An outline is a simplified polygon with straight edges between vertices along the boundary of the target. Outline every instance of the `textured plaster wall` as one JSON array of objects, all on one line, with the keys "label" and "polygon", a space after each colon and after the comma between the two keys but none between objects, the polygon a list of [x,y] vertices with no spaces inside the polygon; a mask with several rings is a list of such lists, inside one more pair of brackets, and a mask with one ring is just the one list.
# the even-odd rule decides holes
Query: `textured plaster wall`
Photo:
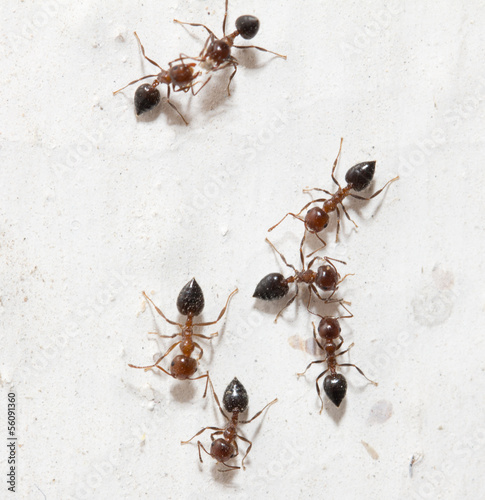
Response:
[{"label": "textured plaster wall", "polygon": [[[483,62],[485,8],[480,1],[339,2],[229,1],[229,27],[240,14],[257,14],[262,24],[254,43],[289,56],[286,62],[255,51],[236,51],[240,64],[229,99],[224,93],[230,70],[218,73],[198,97],[176,94],[173,100],[191,123],[186,128],[166,103],[148,119],[135,119],[132,103],[134,87],[113,98],[112,91],[153,70],[142,58],[132,31],[137,31],[149,55],[164,66],[181,52],[197,54],[206,37],[202,29],[175,26],[172,18],[206,23],[220,35],[223,0],[109,2],[23,1],[5,0],[1,11],[0,233],[1,415],[6,416],[6,394],[14,387],[18,402],[18,497],[31,499],[188,498],[344,499],[483,498],[484,447],[483,230],[485,77]],[[311,320],[300,302],[275,325],[272,320],[281,305],[260,305],[251,296],[257,282],[267,273],[284,269],[264,240],[267,229],[288,211],[296,211],[310,198],[301,191],[306,185],[334,189],[329,175],[341,137],[345,137],[338,178],[355,162],[377,159],[374,190],[399,173],[401,179],[369,204],[352,201],[347,205],[359,228],[344,220],[339,244],[334,244],[335,223],[330,228],[327,255],[347,261],[341,295],[352,304],[353,318],[342,323],[345,343],[355,342],[349,358],[380,384],[373,388],[354,370],[345,370],[349,385],[346,401],[338,411],[327,403],[321,416],[314,386],[317,368],[300,380],[294,375],[312,361]],[[174,333],[141,299],[145,289],[170,318],[177,318],[175,299],[182,286],[195,275],[206,296],[205,322],[215,319],[231,289],[238,287],[217,340],[204,344],[201,372],[209,368],[219,395],[236,374],[249,391],[251,415],[276,396],[280,401],[244,431],[254,443],[245,472],[221,474],[209,456],[199,465],[196,446],[179,445],[203,426],[223,424],[211,398],[202,401],[203,383],[179,383],[162,374],[132,370],[127,363],[145,364],[171,344],[146,332]],[[297,263],[302,224],[289,220],[270,236],[291,262]],[[6,450],[0,457],[0,497],[7,498]],[[0,418],[1,439],[6,443],[6,418]],[[411,457],[423,455],[410,474]]]}]

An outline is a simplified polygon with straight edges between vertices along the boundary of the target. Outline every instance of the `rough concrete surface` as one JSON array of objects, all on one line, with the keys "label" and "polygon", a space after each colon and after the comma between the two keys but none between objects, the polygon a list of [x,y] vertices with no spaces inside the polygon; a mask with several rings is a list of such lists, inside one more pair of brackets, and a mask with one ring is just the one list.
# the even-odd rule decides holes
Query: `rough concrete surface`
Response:
[{"label": "rough concrete surface", "polygon": [[[54,0],[2,2],[0,150],[0,308],[1,330],[0,382],[1,498],[8,498],[7,394],[16,393],[16,489],[18,498],[39,499],[351,499],[475,499],[484,497],[484,296],[483,285],[485,73],[483,69],[485,8],[480,1],[266,2],[230,0],[228,31],[241,13],[257,15],[262,27],[252,43],[289,56],[287,62],[260,51],[233,49],[239,63],[230,98],[225,92],[231,69],[217,72],[198,96],[176,92],[170,97],[191,124],[186,127],[165,101],[150,115],[136,119],[133,110],[134,85],[113,97],[112,91],[155,70],[143,57],[133,33],[137,31],[148,55],[164,67],[181,53],[198,54],[207,36],[203,28],[178,26],[172,19],[205,23],[220,37],[225,3],[221,0],[107,2]],[[335,243],[335,213],[327,230],[327,248],[321,253],[347,262],[337,267],[345,278],[338,295],[351,303],[352,319],[341,320],[345,345],[356,344],[341,362],[354,363],[380,384],[374,388],[354,368],[342,368],[350,387],[339,410],[326,399],[322,415],[314,384],[321,364],[296,377],[312,359],[322,359],[311,338],[313,317],[306,310],[306,289],[275,325],[272,319],[285,302],[261,304],[251,297],[258,281],[269,272],[291,273],[264,240],[267,235],[295,266],[304,224],[291,218],[268,235],[267,230],[286,213],[298,211],[310,198],[304,187],[336,188],[329,175],[342,137],[344,141],[336,176],[342,182],[348,168],[358,162],[377,160],[376,174],[368,195],[398,174],[401,178],[369,203],[351,199],[346,206],[358,229],[341,212],[340,242]],[[170,319],[180,320],[175,303],[181,287],[194,276],[206,294],[203,321],[215,320],[232,289],[239,287],[222,322],[203,331],[220,335],[211,341],[199,339],[204,352],[198,373],[209,370],[219,397],[235,375],[249,391],[249,418],[277,396],[278,403],[240,431],[254,443],[245,470],[223,473],[207,454],[200,464],[196,444],[180,445],[203,427],[224,425],[212,396],[202,400],[204,381],[180,382],[163,374],[128,368],[128,363],[146,365],[174,342],[147,332],[176,333],[142,298],[143,289]],[[335,307],[314,303],[314,310],[335,312]],[[197,438],[209,449],[210,431]],[[309,248],[317,249],[318,240],[310,236]]]}]

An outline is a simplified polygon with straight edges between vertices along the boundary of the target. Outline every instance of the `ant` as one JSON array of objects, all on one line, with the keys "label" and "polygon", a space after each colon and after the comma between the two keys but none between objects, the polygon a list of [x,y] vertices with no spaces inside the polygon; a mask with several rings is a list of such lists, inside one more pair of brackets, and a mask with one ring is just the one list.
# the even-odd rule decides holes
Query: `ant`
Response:
[{"label": "ant", "polygon": [[[140,369],[147,371],[152,368],[157,368],[175,379],[184,380],[188,379],[193,380],[207,378],[206,389],[209,378],[208,373],[199,377],[191,378],[196,372],[198,367],[198,363],[203,354],[203,350],[200,345],[193,341],[193,337],[197,337],[210,340],[218,335],[218,331],[208,336],[192,332],[195,326],[207,326],[215,324],[222,318],[225,312],[231,298],[238,290],[231,292],[224,307],[215,321],[200,323],[193,323],[194,317],[202,313],[205,303],[202,290],[194,277],[182,289],[177,299],[177,307],[181,315],[188,316],[184,324],[169,320],[147,295],[143,292],[144,297],[153,305],[155,309],[169,324],[178,326],[181,330],[180,332],[172,335],[158,335],[164,338],[174,338],[181,335],[182,340],[175,343],[152,365],[146,366],[137,366],[129,364],[130,367]],[[175,356],[172,361],[170,367],[170,372],[158,365],[176,346],[180,346],[182,354]],[[192,354],[195,348],[199,349],[200,353],[197,358],[193,358]]]},{"label": "ant", "polygon": [[[270,232],[276,228],[289,215],[304,222],[306,231],[314,234],[324,246],[306,256],[309,257],[326,246],[326,243],[318,234],[326,228],[329,222],[329,213],[336,211],[337,215],[337,222],[336,241],[338,241],[338,237],[340,226],[340,212],[338,206],[341,205],[343,211],[346,216],[357,228],[357,224],[350,217],[343,203],[344,199],[348,196],[361,200],[368,201],[380,194],[389,184],[399,179],[399,175],[387,182],[382,188],[367,198],[350,193],[353,190],[359,192],[367,188],[370,184],[374,176],[376,161],[363,162],[355,165],[348,170],[346,174],[345,179],[347,186],[341,187],[334,174],[341,151],[343,139],[343,137],[340,142],[340,146],[337,157],[333,165],[331,175],[332,179],[339,188],[334,194],[328,191],[320,188],[304,189],[304,193],[314,190],[323,192],[331,196],[328,199],[324,198],[313,200],[309,202],[302,208],[298,214],[288,213],[276,224],[267,230]],[[320,202],[324,202],[322,207],[313,207],[306,213],[305,218],[301,217],[301,213],[311,205]]]},{"label": "ant", "polygon": [[[349,315],[335,317],[329,316],[324,316],[311,312],[321,318],[318,327],[318,334],[324,342],[323,346],[317,338],[315,325],[313,322],[313,337],[318,346],[326,355],[325,359],[313,361],[308,365],[304,372],[296,374],[299,377],[304,375],[311,365],[321,363],[327,363],[327,369],[322,372],[316,379],[316,388],[318,396],[321,402],[320,414],[322,413],[324,405],[319,386],[319,380],[326,372],[331,371],[324,379],[323,388],[330,401],[339,407],[346,394],[347,388],[347,382],[345,378],[341,373],[337,373],[337,366],[350,366],[356,368],[360,374],[364,376],[368,381],[377,386],[378,384],[367,377],[360,368],[353,364],[347,363],[338,363],[336,358],[348,352],[354,345],[353,343],[345,350],[336,354],[343,344],[344,341],[341,335],[340,319],[352,318],[353,314],[349,311],[341,301],[340,303]],[[341,340],[337,346],[335,340]]]},{"label": "ant", "polygon": [[167,84],[167,102],[179,115],[187,126],[187,121],[175,105],[170,100],[171,87],[175,93],[182,91],[186,94],[190,89],[194,97],[204,87],[205,83],[195,92],[194,90],[195,80],[201,73],[194,70],[196,63],[185,63],[187,57],[181,56],[177,59],[169,63],[169,69],[165,71],[158,63],[146,56],[144,47],[141,42],[136,32],[133,32],[140,45],[144,58],[160,69],[160,73],[156,74],[148,75],[131,82],[112,94],[115,95],[131,85],[144,79],[149,78],[156,77],[152,84],[143,84],[138,87],[135,93],[134,100],[136,115],[138,116],[152,109],[158,105],[161,99],[158,85],[163,84]]},{"label": "ant", "polygon": [[[225,390],[223,397],[223,406],[227,413],[232,414],[229,418],[222,408],[211,381],[209,380],[214,398],[222,415],[227,421],[225,428],[215,427],[205,427],[187,441],[182,441],[181,444],[187,444],[208,429],[216,431],[211,434],[211,447],[209,453],[200,441],[197,442],[200,462],[203,462],[201,454],[201,449],[210,456],[228,468],[220,471],[225,472],[242,468],[245,470],[244,462],[252,447],[252,442],[244,437],[238,434],[238,425],[250,423],[262,414],[265,409],[277,402],[277,398],[270,402],[250,419],[245,421],[239,421],[239,414],[243,412],[247,409],[249,401],[247,391],[241,382],[235,377]],[[239,454],[236,438],[239,438],[249,444],[245,454],[241,462],[241,467],[227,464],[226,462]],[[222,438],[214,439],[214,435],[222,435]]]},{"label": "ant", "polygon": [[[285,56],[255,45],[244,46],[234,45],[235,38],[240,35],[243,38],[247,40],[254,38],[258,32],[260,24],[259,19],[254,16],[248,15],[244,15],[237,18],[236,23],[236,31],[226,36],[226,24],[228,9],[228,0],[225,0],[225,11],[222,28],[223,33],[223,37],[219,39],[206,25],[198,23],[191,23],[174,20],[178,24],[205,28],[209,34],[203,48],[198,57],[192,59],[200,62],[200,67],[208,72],[214,72],[225,68],[232,65],[234,70],[229,79],[227,90],[230,97],[230,84],[237,71],[238,62],[236,58],[231,55],[231,48],[245,49],[252,48],[275,55],[286,60]],[[205,83],[209,81],[211,77],[209,77]]]},{"label": "ant", "polygon": [[[311,312],[308,308],[310,303],[312,291],[322,301],[329,302],[335,293],[339,285],[349,274],[345,275],[341,280],[339,274],[335,266],[331,261],[347,264],[345,262],[328,257],[314,257],[306,267],[302,248],[305,238],[304,234],[300,247],[300,254],[302,270],[298,271],[293,265],[288,263],[282,253],[278,251],[274,245],[266,238],[266,240],[277,254],[281,257],[285,265],[289,267],[294,271],[295,275],[285,278],[281,273],[271,273],[264,277],[258,284],[253,295],[253,297],[268,301],[280,299],[289,293],[289,283],[304,283],[309,286],[310,294],[307,309]],[[299,294],[299,288],[297,285],[295,294],[283,308],[278,313],[274,321],[276,323],[283,310],[290,306]],[[327,263],[318,267],[317,271],[313,271],[310,267],[318,260],[322,260]],[[331,292],[330,296],[325,298],[320,295],[317,288],[325,292]]]}]

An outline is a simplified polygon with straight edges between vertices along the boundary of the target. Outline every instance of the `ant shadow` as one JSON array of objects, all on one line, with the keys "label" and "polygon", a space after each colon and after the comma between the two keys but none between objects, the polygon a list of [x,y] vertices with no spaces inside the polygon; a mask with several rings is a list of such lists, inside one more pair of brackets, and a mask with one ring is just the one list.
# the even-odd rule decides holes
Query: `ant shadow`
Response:
[{"label": "ant shadow", "polygon": [[199,382],[203,383],[203,378],[199,381],[188,381],[191,383],[187,383],[187,381],[181,381],[175,380],[170,389],[171,396],[179,403],[188,403],[192,401],[196,392],[195,383]]},{"label": "ant shadow", "polygon": [[237,473],[240,469],[229,469],[225,470],[220,468],[225,466],[221,465],[223,464],[216,463],[212,465],[211,472],[213,479],[220,484],[226,487],[233,487],[233,483]]},{"label": "ant shadow", "polygon": [[[256,310],[262,313],[271,315],[275,317],[285,306],[291,298],[285,297],[278,300],[273,301],[269,301],[255,300],[255,303],[253,305],[253,310]],[[295,321],[299,318],[300,310],[297,303],[293,310],[293,316],[291,316],[287,313],[291,310],[289,308],[285,309],[284,313],[278,318],[278,321],[282,320],[289,321]]]},{"label": "ant shadow", "polygon": [[324,402],[324,410],[334,422],[336,425],[340,425],[340,422],[345,414],[347,406],[347,399],[344,399],[339,407],[337,407],[330,401],[327,398]]},{"label": "ant shadow", "polygon": [[[212,77],[210,81],[201,92],[199,104],[204,113],[210,113],[217,115],[221,114],[224,110],[223,105],[227,107],[230,97],[227,92],[227,87],[230,75],[233,70],[232,66],[220,70],[208,75],[204,78]],[[233,80],[231,83],[231,91],[237,88]]]}]

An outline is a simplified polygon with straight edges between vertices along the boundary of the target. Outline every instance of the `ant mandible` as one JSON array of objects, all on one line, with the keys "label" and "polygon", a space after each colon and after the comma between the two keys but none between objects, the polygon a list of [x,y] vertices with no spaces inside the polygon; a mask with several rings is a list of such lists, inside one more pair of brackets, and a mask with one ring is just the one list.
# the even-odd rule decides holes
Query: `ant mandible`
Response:
[{"label": "ant mandible", "polygon": [[[286,278],[280,273],[271,273],[264,277],[258,284],[253,295],[253,297],[268,301],[281,299],[289,293],[289,283],[296,283],[297,286],[295,294],[279,312],[274,321],[276,323],[279,317],[284,310],[291,305],[298,295],[299,291],[298,284],[303,283],[307,284],[309,288],[309,297],[307,309],[311,312],[308,308],[310,303],[312,292],[321,300],[329,302],[335,293],[339,285],[349,274],[345,275],[341,280],[339,274],[335,266],[331,261],[347,264],[345,262],[328,257],[316,257],[311,260],[307,266],[305,263],[303,252],[304,234],[300,247],[300,257],[302,266],[302,270],[298,271],[293,265],[288,263],[282,253],[278,251],[274,245],[267,239],[266,240],[277,254],[281,257],[285,265],[289,267],[294,271],[294,275]],[[318,267],[317,271],[313,271],[310,267],[318,260],[322,260],[326,263]],[[325,298],[320,295],[317,288],[324,292],[331,292],[331,295]]]},{"label": "ant mandible", "polygon": [[[305,193],[313,190],[325,192],[330,198],[323,198],[310,201],[302,208],[298,214],[288,213],[276,224],[267,230],[270,232],[285,220],[288,215],[289,215],[305,223],[305,230],[315,235],[324,246],[309,254],[308,257],[327,245],[326,243],[318,234],[326,228],[329,222],[329,213],[336,211],[337,215],[337,220],[336,241],[338,241],[338,237],[340,226],[340,212],[338,206],[341,205],[343,211],[347,218],[358,228],[357,224],[350,217],[343,203],[344,199],[348,196],[361,200],[368,201],[380,194],[389,184],[399,179],[399,175],[389,181],[379,190],[369,197],[364,197],[351,193],[352,190],[359,192],[367,188],[370,184],[374,176],[376,161],[363,162],[355,165],[348,170],[345,177],[348,186],[341,187],[334,174],[341,151],[343,139],[342,137],[337,157],[333,165],[331,175],[333,181],[339,187],[335,194],[321,188],[303,189]],[[323,206],[310,208],[303,219],[300,214],[311,205],[318,202],[323,202]]]},{"label": "ant mandible", "polygon": [[[227,87],[228,95],[230,95],[230,84],[237,71],[238,62],[236,58],[231,55],[231,48],[245,49],[252,48],[275,55],[286,60],[285,56],[255,45],[244,46],[234,45],[235,38],[240,35],[243,38],[247,40],[254,38],[259,30],[260,22],[255,16],[245,15],[238,17],[236,21],[236,31],[226,36],[226,24],[228,9],[228,0],[225,0],[225,11],[222,28],[223,33],[223,37],[219,39],[206,25],[198,23],[192,23],[184,22],[174,19],[174,22],[184,25],[189,25],[195,27],[202,27],[206,29],[209,35],[199,56],[195,58],[191,57],[189,58],[200,62],[200,67],[209,73],[217,71],[232,65],[234,70],[229,79]],[[211,75],[204,84],[204,85],[211,79]]]},{"label": "ant mandible", "polygon": [[[322,413],[324,404],[321,394],[319,385],[319,381],[324,374],[330,371],[330,374],[325,377],[323,385],[324,391],[332,403],[339,407],[346,394],[347,388],[347,382],[345,378],[341,373],[337,373],[337,366],[350,366],[356,368],[360,374],[364,376],[368,381],[377,386],[378,384],[367,377],[360,368],[353,364],[347,363],[338,363],[336,358],[346,353],[353,347],[353,343],[344,351],[337,353],[344,341],[341,335],[341,328],[338,320],[353,317],[352,313],[345,307],[342,301],[340,303],[349,315],[336,317],[328,316],[322,316],[309,311],[321,318],[318,327],[318,335],[324,342],[323,346],[317,338],[315,325],[313,322],[313,336],[315,341],[318,346],[326,355],[325,359],[312,361],[307,367],[304,372],[297,374],[298,378],[306,373],[312,364],[327,363],[327,369],[322,372],[316,379],[316,388],[318,396],[321,402],[320,414]],[[340,340],[339,346],[335,345],[335,340]]]},{"label": "ant mandible", "polygon": [[[250,423],[258,417],[270,406],[277,402],[277,398],[270,402],[250,419],[245,421],[239,421],[239,415],[247,409],[249,400],[247,392],[242,383],[235,377],[227,387],[223,396],[223,405],[226,412],[230,413],[232,417],[228,417],[222,408],[211,381],[209,380],[214,398],[222,415],[227,421],[225,428],[215,427],[205,427],[187,441],[182,441],[181,444],[187,444],[195,438],[207,430],[215,430],[211,435],[211,445],[210,452],[206,450],[201,441],[197,441],[200,462],[203,462],[201,454],[201,449],[210,456],[228,468],[220,472],[225,472],[242,468],[245,470],[244,462],[252,447],[252,442],[238,433],[238,425]],[[239,454],[236,438],[238,438],[249,444],[245,454],[241,462],[241,467],[227,464],[226,462]],[[214,436],[222,434],[222,438],[214,439]]]},{"label": "ant mandible", "polygon": [[[183,380],[195,380],[205,378],[209,381],[208,373],[199,377],[191,378],[196,372],[198,367],[198,363],[203,354],[203,350],[198,343],[194,342],[193,337],[197,337],[210,340],[218,335],[218,331],[208,336],[192,332],[194,327],[198,327],[209,326],[217,323],[224,315],[231,298],[238,290],[231,292],[224,307],[216,320],[211,322],[197,323],[193,322],[194,317],[200,315],[204,308],[205,303],[202,290],[194,278],[182,288],[177,299],[177,307],[181,315],[188,316],[184,324],[169,320],[147,295],[143,292],[144,297],[153,305],[155,309],[169,324],[178,326],[181,330],[180,332],[172,335],[158,335],[164,338],[174,338],[180,335],[183,339],[175,343],[153,364],[148,366],[137,366],[129,364],[130,367],[140,369],[147,371],[152,368],[157,368],[166,374],[176,379]],[[170,372],[158,365],[178,345],[183,353],[174,357],[170,366]],[[192,353],[196,347],[200,352],[198,358],[193,358]]]},{"label": "ant mandible", "polygon": [[158,63],[146,56],[144,47],[141,42],[136,32],[133,32],[140,45],[144,58],[160,69],[160,73],[156,74],[148,75],[131,82],[112,94],[115,95],[123,90],[127,87],[144,79],[149,78],[156,77],[152,84],[143,84],[138,87],[135,93],[134,100],[136,115],[138,116],[154,108],[159,104],[161,97],[158,89],[158,85],[163,84],[167,84],[167,102],[179,115],[187,126],[188,122],[178,109],[170,100],[170,92],[172,87],[174,92],[187,92],[191,90],[194,97],[202,89],[205,83],[195,92],[194,90],[195,80],[201,73],[194,70],[196,63],[185,63],[187,57],[181,56],[177,59],[169,63],[169,69],[165,71]]}]

